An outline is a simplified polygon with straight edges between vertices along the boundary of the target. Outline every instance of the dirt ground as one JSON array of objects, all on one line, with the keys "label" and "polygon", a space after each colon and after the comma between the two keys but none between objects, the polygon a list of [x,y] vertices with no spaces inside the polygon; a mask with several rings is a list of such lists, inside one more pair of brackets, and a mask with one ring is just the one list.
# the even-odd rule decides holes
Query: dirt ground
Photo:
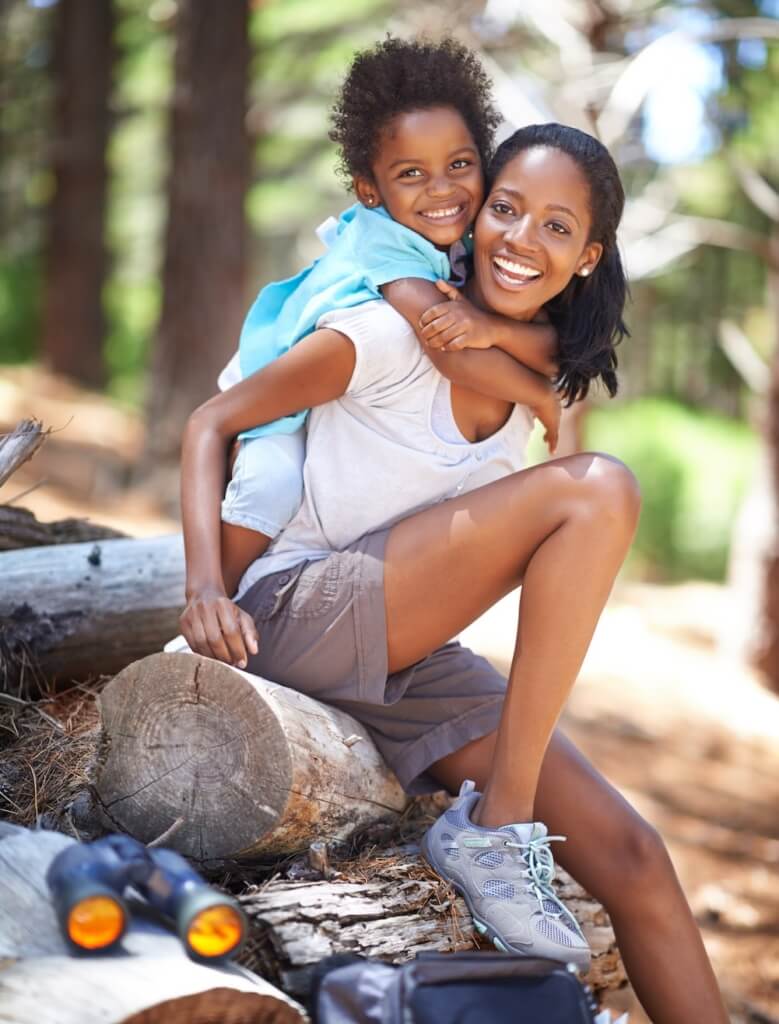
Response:
[{"label": "dirt ground", "polygon": [[[609,603],[566,713],[564,726],[580,747],[660,831],[668,845],[736,1021],[779,1022],[779,699],[768,693],[726,642],[737,611],[732,593],[726,587],[695,583],[673,586],[620,583]],[[46,520],[79,514],[139,537],[177,530],[176,520],[160,509],[154,495],[131,483],[142,438],[138,420],[98,398],[90,399],[33,370],[15,370],[0,374],[0,431],[29,414],[38,414],[46,425],[63,429],[1,489],[0,502],[16,501]],[[504,667],[510,659],[517,598],[504,601],[465,632],[463,639]],[[631,1008],[631,1024],[646,1021],[627,992],[614,995],[613,1007]]]}]

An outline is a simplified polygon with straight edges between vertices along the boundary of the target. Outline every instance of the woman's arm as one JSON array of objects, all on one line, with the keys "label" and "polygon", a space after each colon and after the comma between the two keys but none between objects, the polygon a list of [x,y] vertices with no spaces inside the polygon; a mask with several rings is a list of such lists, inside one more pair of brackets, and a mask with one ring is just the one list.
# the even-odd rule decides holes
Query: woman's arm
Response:
[{"label": "woman's arm", "polygon": [[355,351],[352,342],[337,331],[326,329],[315,332],[262,370],[203,404],[189,418],[182,442],[181,496],[186,568],[186,607],[180,622],[187,641],[196,652],[234,664],[246,664],[247,650],[256,651],[256,630],[251,619],[228,599],[222,578],[220,540],[220,509],[227,467],[227,451],[230,440],[241,431],[326,402],[344,395],[355,367]]},{"label": "woman's arm", "polygon": [[[497,347],[469,348],[450,350],[429,345],[419,318],[441,294],[436,285],[421,279],[403,279],[383,286],[382,291],[386,299],[411,325],[429,357],[440,373],[455,384],[501,400],[528,406],[545,428],[545,438],[552,453],[556,449],[560,417],[560,402],[556,391],[549,378]],[[517,333],[526,335],[525,346],[535,352],[537,365],[553,366],[547,352],[546,333],[533,343],[527,340],[533,331],[545,332],[547,326],[514,322]],[[445,305],[458,306],[461,302],[454,300]],[[504,320],[484,314],[486,319]],[[532,344],[541,345],[536,352]]]}]

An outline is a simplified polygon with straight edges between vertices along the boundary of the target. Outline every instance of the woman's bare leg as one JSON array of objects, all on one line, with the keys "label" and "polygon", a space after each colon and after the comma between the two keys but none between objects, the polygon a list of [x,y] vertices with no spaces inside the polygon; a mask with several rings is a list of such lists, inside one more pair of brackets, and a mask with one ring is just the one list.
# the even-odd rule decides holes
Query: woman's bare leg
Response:
[{"label": "woman's bare leg", "polygon": [[549,739],[578,672],[615,577],[629,547],[637,521],[639,500],[636,482],[624,465],[605,456],[585,454],[556,460],[516,474],[406,519],[391,529],[385,555],[385,597],[390,672],[408,666],[448,640],[509,591],[522,584],[521,612],[506,701],[498,734],[494,766],[478,809],[479,821],[486,826],[531,820],[540,769]]},{"label": "woman's bare leg", "polygon": [[[558,730],[552,738],[541,769],[535,807],[536,816],[553,831],[569,838],[555,850],[556,858],[609,912],[627,973],[640,1002],[654,1024],[687,1024],[699,1021],[709,1024],[727,1024],[728,1017],[698,929],[663,843],[657,833]],[[488,785],[498,740],[494,732],[445,757],[428,770],[453,794],[465,778],[473,779],[481,789]]]}]

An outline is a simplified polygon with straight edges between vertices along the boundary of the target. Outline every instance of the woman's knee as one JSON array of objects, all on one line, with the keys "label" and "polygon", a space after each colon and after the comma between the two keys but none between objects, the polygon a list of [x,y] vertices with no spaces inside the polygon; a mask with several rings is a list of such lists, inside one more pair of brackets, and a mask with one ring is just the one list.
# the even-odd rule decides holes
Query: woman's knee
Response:
[{"label": "woman's knee", "polygon": [[595,514],[602,521],[608,521],[612,527],[621,527],[632,536],[638,521],[641,504],[640,486],[634,474],[622,461],[602,453],[583,453],[573,458],[580,460],[579,486],[576,497],[578,509],[587,514]]}]

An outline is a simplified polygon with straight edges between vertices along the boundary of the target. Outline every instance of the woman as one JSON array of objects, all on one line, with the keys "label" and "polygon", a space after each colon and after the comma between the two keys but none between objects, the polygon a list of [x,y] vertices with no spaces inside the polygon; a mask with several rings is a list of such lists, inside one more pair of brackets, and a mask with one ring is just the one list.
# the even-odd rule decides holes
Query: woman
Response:
[{"label": "woman", "polygon": [[[530,421],[525,411],[442,382],[405,323],[385,302],[325,316],[316,332],[267,369],[199,409],[186,429],[182,475],[189,600],[181,624],[193,649],[231,662],[249,656],[249,668],[343,708],[362,721],[409,792],[464,786],[460,800],[426,836],[427,857],[465,893],[477,921],[500,946],[585,962],[581,936],[549,889],[552,867],[547,827],[568,837],[559,861],[608,909],[630,979],[653,1021],[728,1020],[699,935],[660,838],[555,728],[636,525],[640,500],[634,478],[622,464],[602,455],[580,454],[521,471],[518,448],[526,438]],[[620,329],[624,286],[615,237],[623,200],[618,175],[605,149],[588,135],[558,126],[538,126],[517,132],[495,155],[491,191],[476,224],[474,277],[467,292],[474,305],[522,320],[550,314],[560,336],[562,384],[578,398],[598,375],[613,389],[613,342]],[[243,577],[236,607],[223,592],[219,564],[219,504],[229,439],[246,426],[311,406],[303,507],[278,542]],[[523,590],[515,653],[508,684],[485,662],[449,641],[471,621],[521,582]],[[430,314],[435,326],[479,313],[454,303]]]}]

